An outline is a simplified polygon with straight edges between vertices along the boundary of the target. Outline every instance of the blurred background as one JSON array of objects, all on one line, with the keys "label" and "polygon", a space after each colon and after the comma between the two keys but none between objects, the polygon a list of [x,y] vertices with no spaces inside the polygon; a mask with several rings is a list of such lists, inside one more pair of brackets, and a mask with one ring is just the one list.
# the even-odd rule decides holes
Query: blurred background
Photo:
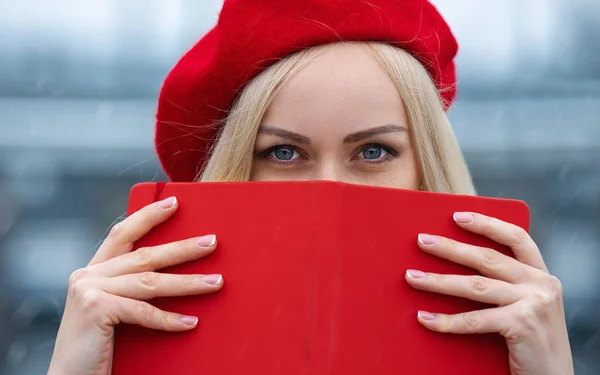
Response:
[{"label": "blurred background", "polygon": [[[215,23],[221,0],[4,0],[0,1],[0,246],[0,375],[45,374],[63,308],[69,274],[88,262],[108,228],[125,213],[129,187],[140,181],[166,180],[153,153],[153,118],[158,90],[167,71],[192,44]],[[600,375],[600,176],[600,3],[596,0],[499,0],[492,2],[476,0],[446,1],[434,1],[456,33],[461,45],[459,60],[459,99],[449,114],[481,195],[524,199],[532,209],[532,234],[542,250],[550,270],[563,281],[569,330],[578,375]]]}]

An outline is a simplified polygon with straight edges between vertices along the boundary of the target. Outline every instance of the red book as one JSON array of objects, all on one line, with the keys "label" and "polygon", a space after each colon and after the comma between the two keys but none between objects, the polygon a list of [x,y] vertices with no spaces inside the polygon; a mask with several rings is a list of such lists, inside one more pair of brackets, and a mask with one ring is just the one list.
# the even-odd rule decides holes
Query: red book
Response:
[{"label": "red book", "polygon": [[175,216],[140,240],[136,247],[156,245],[212,233],[217,235],[218,247],[212,256],[161,271],[173,273],[222,273],[225,281],[223,290],[213,295],[156,299],[150,302],[164,310],[200,317],[196,329],[183,333],[160,332],[129,325],[118,325],[116,332],[113,375],[146,374],[282,374],[289,375],[312,374],[471,374],[510,375],[505,340],[498,334],[474,335],[441,334],[429,331],[416,322],[417,310],[454,313],[490,307],[480,303],[414,290],[404,280],[405,270],[411,268],[432,272],[458,274],[475,274],[473,270],[426,254],[417,247],[417,235],[421,232],[449,237],[470,244],[490,247],[510,255],[509,249],[459,228],[452,219],[454,211],[473,211],[496,217],[529,230],[529,208],[521,201],[361,186],[332,182],[253,182],[246,183],[146,183],[137,185],[131,190],[129,214],[152,202],[176,195],[180,206]]}]

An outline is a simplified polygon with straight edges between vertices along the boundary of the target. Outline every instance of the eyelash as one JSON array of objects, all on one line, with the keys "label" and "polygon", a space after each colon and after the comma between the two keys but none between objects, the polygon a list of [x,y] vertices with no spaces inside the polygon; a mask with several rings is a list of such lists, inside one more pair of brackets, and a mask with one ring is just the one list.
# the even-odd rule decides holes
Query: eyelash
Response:
[{"label": "eyelash", "polygon": [[[373,165],[388,162],[398,157],[400,153],[393,148],[382,143],[372,142],[363,145],[358,149],[357,154],[353,159],[370,147],[379,147],[384,150],[387,154],[379,159],[373,160],[363,159],[363,162]],[[300,155],[301,158],[306,159],[303,153],[296,147],[289,144],[281,143],[270,147],[259,153],[257,156],[261,159],[267,160],[269,162],[280,165],[288,165],[296,163],[296,160],[285,161],[283,160],[278,160],[271,157],[271,153],[282,147],[289,147]]]},{"label": "eyelash", "polygon": [[278,160],[271,157],[271,153],[282,147],[288,147],[292,149],[300,154],[301,158],[305,158],[302,152],[301,152],[295,147],[289,144],[279,143],[266,149],[258,154],[258,157],[272,163],[282,165],[287,165],[292,164],[296,162],[295,160],[288,161]]},{"label": "eyelash", "polygon": [[371,147],[378,147],[384,150],[387,154],[384,156],[375,160],[371,160],[365,159],[363,161],[369,164],[379,164],[391,161],[399,156],[399,152],[398,152],[393,148],[384,144],[375,142],[373,143],[369,143],[364,145],[360,147],[357,155],[363,152],[367,149]]}]

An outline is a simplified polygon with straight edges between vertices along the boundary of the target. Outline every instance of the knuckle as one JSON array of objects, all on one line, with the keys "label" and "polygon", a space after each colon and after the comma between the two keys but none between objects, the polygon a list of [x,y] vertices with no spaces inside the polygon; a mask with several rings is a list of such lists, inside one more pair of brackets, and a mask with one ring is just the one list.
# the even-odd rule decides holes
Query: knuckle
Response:
[{"label": "knuckle", "polygon": [[471,279],[471,288],[474,293],[479,294],[485,294],[488,290],[488,286],[489,288],[488,282],[484,277],[480,276],[473,276]]},{"label": "knuckle", "polygon": [[149,304],[141,301],[137,301],[137,312],[140,316],[141,320],[146,322],[152,320],[153,316],[154,316],[155,312],[154,308]]},{"label": "knuckle", "polygon": [[113,238],[118,237],[120,233],[122,230],[122,223],[117,223],[111,228],[108,234],[108,238]]},{"label": "knuckle", "polygon": [[497,268],[502,262],[502,255],[494,250],[490,249],[485,249],[483,256],[483,260],[482,265],[483,269],[490,270]]},{"label": "knuckle", "polygon": [[472,249],[470,246],[463,243],[457,242],[451,242],[450,245],[451,245],[451,249],[453,249],[456,254],[467,257],[471,257],[472,252],[471,249]]},{"label": "knuckle", "polygon": [[549,275],[548,282],[550,291],[554,297],[558,298],[562,298],[563,292],[563,286],[559,278],[555,276],[551,275]]},{"label": "knuckle", "polygon": [[152,264],[152,252],[151,248],[145,247],[143,247],[133,252],[135,259],[135,263],[138,269],[146,269],[151,268]]},{"label": "knuckle", "polygon": [[117,242],[129,247],[129,252],[133,245],[134,239],[131,233],[131,226],[127,225],[126,223],[128,219],[127,219],[114,225],[110,230],[106,240],[109,241]]},{"label": "knuckle", "polygon": [[553,304],[556,300],[551,294],[545,291],[539,291],[535,293],[536,307],[540,312],[542,312],[549,306]]},{"label": "knuckle", "polygon": [[69,278],[68,282],[69,288],[73,288],[74,286],[78,284],[78,282],[86,278],[87,278],[89,272],[88,270],[84,268],[80,268],[72,273]]},{"label": "knuckle", "polygon": [[518,310],[512,314],[512,319],[517,332],[524,333],[530,332],[536,330],[537,315],[535,310],[532,306],[527,304],[523,304]]},{"label": "knuckle", "polygon": [[139,274],[139,280],[142,285],[148,288],[154,288],[158,282],[159,274],[154,272],[144,272]]},{"label": "knuckle", "polygon": [[84,306],[90,302],[89,300],[90,296],[88,293],[93,290],[90,286],[90,283],[85,279],[81,279],[69,287],[67,298],[69,298]]},{"label": "knuckle", "polygon": [[520,308],[514,312],[513,317],[519,322],[525,322],[530,321],[536,316],[535,311],[533,307],[530,303],[523,303],[525,304],[521,304]]},{"label": "knuckle", "polygon": [[162,328],[166,330],[168,330],[171,325],[171,315],[167,312],[162,311],[159,315],[160,317],[159,319],[160,323],[159,323]]},{"label": "knuckle", "polygon": [[528,241],[530,237],[528,233],[523,228],[516,226],[513,232],[512,238],[513,238],[514,245],[523,243]]},{"label": "knuckle", "polygon": [[544,283],[546,287],[537,289],[534,296],[536,302],[536,306],[543,312],[548,308],[558,303],[562,303],[563,295],[563,289],[562,285],[560,281],[557,277],[550,275],[546,275]]},{"label": "knuckle", "polygon": [[197,276],[189,274],[185,274],[187,275],[183,275],[183,285],[186,287],[191,287],[199,284],[197,281]]},{"label": "knuckle", "polygon": [[97,310],[102,307],[104,298],[103,294],[100,290],[94,289],[89,289],[82,293],[81,303],[81,307],[83,311],[88,313],[93,312]]},{"label": "knuckle", "polygon": [[68,297],[69,296],[76,299],[84,299],[85,294],[88,290],[88,283],[86,283],[86,279],[81,279],[69,285],[68,293]]},{"label": "knuckle", "polygon": [[185,241],[180,241],[176,243],[176,249],[178,253],[180,253],[184,254],[187,250],[187,245]]},{"label": "knuckle", "polygon": [[176,247],[178,255],[183,256],[181,257],[187,258],[193,255],[191,250],[191,246],[189,245],[189,241],[181,241],[177,243]]},{"label": "knuckle", "polygon": [[439,322],[435,328],[438,332],[443,332],[441,333],[449,332],[451,331],[453,324],[455,320],[453,316],[441,315],[439,315],[438,320],[439,318]]},{"label": "knuckle", "polygon": [[471,311],[464,314],[463,315],[463,322],[465,326],[468,330],[471,330],[477,328],[480,324],[480,314],[475,311]]}]

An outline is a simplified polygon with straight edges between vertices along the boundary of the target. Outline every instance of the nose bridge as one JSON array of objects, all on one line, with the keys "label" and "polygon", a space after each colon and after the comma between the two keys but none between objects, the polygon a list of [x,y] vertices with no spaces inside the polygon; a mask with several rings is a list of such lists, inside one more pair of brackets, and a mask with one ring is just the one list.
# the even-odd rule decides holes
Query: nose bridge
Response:
[{"label": "nose bridge", "polygon": [[335,162],[334,158],[328,158],[327,160],[323,160],[318,164],[316,172],[316,179],[319,180],[333,181],[344,182],[344,167]]}]

